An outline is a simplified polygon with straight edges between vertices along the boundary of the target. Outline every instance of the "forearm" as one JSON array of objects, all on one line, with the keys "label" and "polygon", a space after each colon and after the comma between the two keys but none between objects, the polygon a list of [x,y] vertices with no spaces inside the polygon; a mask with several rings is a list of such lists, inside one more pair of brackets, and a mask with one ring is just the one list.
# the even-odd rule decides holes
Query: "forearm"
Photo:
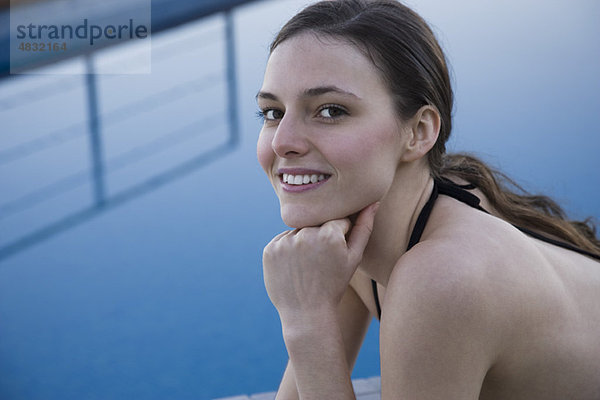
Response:
[{"label": "forearm", "polygon": [[289,361],[284,373],[281,383],[277,392],[276,400],[298,400],[299,398],[292,364]]},{"label": "forearm", "polygon": [[300,399],[355,399],[350,377],[350,372],[346,358],[343,338],[336,312],[332,310],[296,315],[292,318],[282,318],[283,333],[284,339],[290,358],[290,365],[294,375],[298,393]]}]

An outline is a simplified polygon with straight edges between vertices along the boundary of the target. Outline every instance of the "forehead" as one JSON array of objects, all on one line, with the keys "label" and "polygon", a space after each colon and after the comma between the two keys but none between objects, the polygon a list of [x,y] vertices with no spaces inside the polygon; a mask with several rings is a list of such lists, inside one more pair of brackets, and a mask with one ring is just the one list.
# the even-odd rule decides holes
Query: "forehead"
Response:
[{"label": "forehead", "polygon": [[386,93],[386,89],[380,77],[379,72],[369,58],[355,46],[343,40],[326,37],[318,37],[312,33],[304,33],[286,40],[278,45],[269,58],[265,72],[265,77],[262,90],[275,93],[286,92],[301,92],[311,87],[328,86],[334,86],[353,93],[360,97],[376,94]]}]

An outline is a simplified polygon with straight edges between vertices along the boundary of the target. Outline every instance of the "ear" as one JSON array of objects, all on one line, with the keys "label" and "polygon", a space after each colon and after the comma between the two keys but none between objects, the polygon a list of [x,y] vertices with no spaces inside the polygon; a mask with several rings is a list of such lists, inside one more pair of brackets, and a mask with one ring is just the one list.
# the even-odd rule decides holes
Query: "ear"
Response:
[{"label": "ear", "polygon": [[440,116],[437,110],[431,106],[427,105],[420,108],[414,116],[409,120],[410,130],[410,136],[409,140],[406,144],[406,150],[402,158],[403,161],[408,162],[414,161],[424,157],[435,144],[439,135],[441,124]]}]

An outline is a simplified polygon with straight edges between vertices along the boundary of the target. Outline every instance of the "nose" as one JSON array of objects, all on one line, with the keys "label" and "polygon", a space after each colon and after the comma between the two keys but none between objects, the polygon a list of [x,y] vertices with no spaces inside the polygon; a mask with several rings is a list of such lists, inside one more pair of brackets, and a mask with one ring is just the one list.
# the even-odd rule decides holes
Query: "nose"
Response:
[{"label": "nose", "polygon": [[301,157],[309,151],[310,146],[305,134],[304,128],[302,122],[295,118],[290,113],[286,113],[279,123],[272,141],[272,147],[274,152],[279,156],[283,158],[292,158]]}]

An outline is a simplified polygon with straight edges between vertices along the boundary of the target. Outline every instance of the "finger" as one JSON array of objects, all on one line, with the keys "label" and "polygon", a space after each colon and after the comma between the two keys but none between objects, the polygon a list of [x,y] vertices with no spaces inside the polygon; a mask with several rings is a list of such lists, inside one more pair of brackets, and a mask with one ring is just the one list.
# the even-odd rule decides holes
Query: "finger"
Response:
[{"label": "finger", "polygon": [[332,220],[328,221],[322,225],[321,229],[333,229],[331,230],[336,231],[340,232],[341,230],[342,235],[346,235],[350,229],[351,225],[351,221],[347,218],[344,218],[340,219]]},{"label": "finger", "polygon": [[285,231],[284,231],[275,236],[271,241],[271,242],[275,242],[286,236],[292,232],[294,231],[287,230]]},{"label": "finger", "polygon": [[353,227],[348,240],[348,248],[353,257],[358,259],[362,258],[362,254],[367,244],[373,229],[374,218],[380,203],[376,202],[364,208],[360,213]]}]

